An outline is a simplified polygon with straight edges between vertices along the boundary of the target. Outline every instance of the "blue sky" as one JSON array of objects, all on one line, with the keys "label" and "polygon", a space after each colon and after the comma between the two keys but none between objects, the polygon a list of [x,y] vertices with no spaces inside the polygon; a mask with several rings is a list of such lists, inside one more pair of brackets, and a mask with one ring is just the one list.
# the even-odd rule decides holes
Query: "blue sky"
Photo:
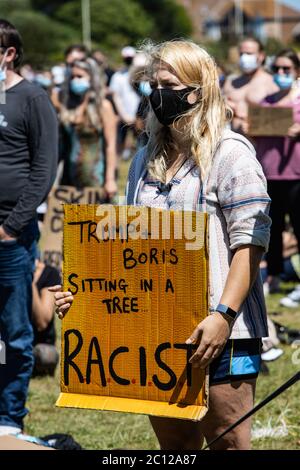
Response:
[{"label": "blue sky", "polygon": [[284,4],[288,6],[290,6],[300,11],[300,0],[280,0],[280,3]]}]

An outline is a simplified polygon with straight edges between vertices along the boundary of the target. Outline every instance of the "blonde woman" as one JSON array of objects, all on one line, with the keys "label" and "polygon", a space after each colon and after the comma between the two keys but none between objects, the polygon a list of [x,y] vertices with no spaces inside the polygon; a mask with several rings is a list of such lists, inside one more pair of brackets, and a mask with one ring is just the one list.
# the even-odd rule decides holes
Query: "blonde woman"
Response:
[{"label": "blonde woman", "polygon": [[[270,220],[267,214],[270,201],[266,189],[266,182],[252,146],[245,138],[226,129],[226,125],[230,115],[221,96],[216,65],[213,59],[200,47],[190,41],[170,41],[151,48],[148,73],[152,91],[150,98],[151,109],[147,123],[149,142],[135,157],[130,168],[127,190],[127,203],[174,210],[204,210],[210,214],[210,315],[198,325],[186,342],[197,342],[198,348],[191,360],[194,367],[205,368],[210,365],[210,392],[209,411],[200,423],[154,417],[149,418],[162,449],[183,450],[201,448],[204,436],[209,442],[253,406],[256,379],[260,365],[261,337],[267,336],[267,326],[262,285],[258,273],[259,262],[268,244],[270,228]],[[250,423],[249,419],[217,442],[212,449],[250,449]],[[55,286],[57,311],[61,318],[66,312],[74,299],[69,294],[60,292],[60,286]]]}]

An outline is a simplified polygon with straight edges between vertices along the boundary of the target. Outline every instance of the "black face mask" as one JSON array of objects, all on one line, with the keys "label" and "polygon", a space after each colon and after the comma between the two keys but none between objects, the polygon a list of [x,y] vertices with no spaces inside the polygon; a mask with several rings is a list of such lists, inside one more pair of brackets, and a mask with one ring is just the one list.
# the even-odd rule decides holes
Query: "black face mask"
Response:
[{"label": "black face mask", "polygon": [[167,88],[158,89],[154,89],[149,97],[152,108],[157,118],[161,124],[167,126],[173,123],[175,119],[183,114],[192,108],[196,104],[190,104],[187,100],[188,95],[195,89],[191,87],[187,87],[180,90],[175,90]]},{"label": "black face mask", "polygon": [[131,65],[133,61],[133,57],[125,57],[123,60],[126,65],[129,66]]}]

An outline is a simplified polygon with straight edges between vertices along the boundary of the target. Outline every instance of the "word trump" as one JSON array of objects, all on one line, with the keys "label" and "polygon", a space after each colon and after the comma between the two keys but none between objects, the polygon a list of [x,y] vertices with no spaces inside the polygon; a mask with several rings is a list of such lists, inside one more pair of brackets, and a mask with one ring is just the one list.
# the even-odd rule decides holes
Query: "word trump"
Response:
[{"label": "word trump", "polygon": [[204,247],[204,235],[201,229],[203,222],[201,214],[189,211],[160,211],[156,209],[147,208],[139,206],[115,206],[107,204],[97,206],[96,215],[99,220],[97,223],[91,220],[87,220],[72,222],[68,224],[78,226],[78,235],[80,239],[80,243],[106,241],[118,239],[125,242],[129,240],[149,239],[160,240],[168,240],[172,239],[181,240],[186,240],[186,249],[191,250],[198,250]]}]

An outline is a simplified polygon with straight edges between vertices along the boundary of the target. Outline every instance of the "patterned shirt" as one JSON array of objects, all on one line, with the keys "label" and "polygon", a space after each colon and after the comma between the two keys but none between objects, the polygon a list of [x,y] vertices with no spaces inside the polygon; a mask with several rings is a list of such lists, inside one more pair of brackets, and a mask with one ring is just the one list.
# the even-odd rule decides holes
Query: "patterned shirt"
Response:
[{"label": "patterned shirt", "polygon": [[[175,210],[201,210],[206,212],[210,215],[209,219],[210,311],[214,310],[220,301],[224,288],[234,251],[239,247],[248,244],[260,246],[267,250],[269,240],[271,220],[268,215],[270,200],[266,190],[266,181],[261,167],[257,160],[253,146],[246,138],[229,130],[225,130],[213,160],[212,167],[206,180],[201,184],[200,171],[191,158],[188,158],[171,181],[170,191],[159,191],[158,182],[149,177],[146,166],[147,151],[146,146],[138,152],[132,163],[129,173],[127,188],[127,204],[139,204],[144,206]],[[231,338],[238,338],[263,337],[268,336],[265,305],[261,278],[259,274],[241,309],[232,329]]]}]

